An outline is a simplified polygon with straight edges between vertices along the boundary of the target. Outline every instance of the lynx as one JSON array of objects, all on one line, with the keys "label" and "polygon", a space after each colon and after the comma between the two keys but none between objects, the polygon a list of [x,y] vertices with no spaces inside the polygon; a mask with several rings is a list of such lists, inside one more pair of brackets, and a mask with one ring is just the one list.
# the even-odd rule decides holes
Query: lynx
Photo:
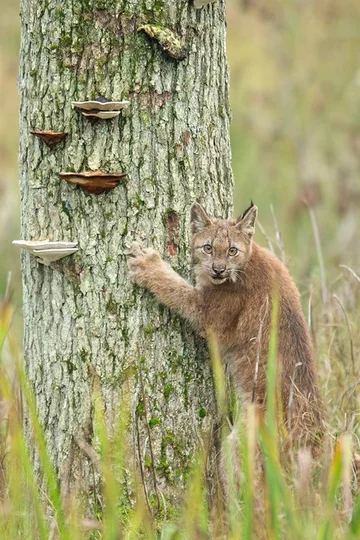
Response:
[{"label": "lynx", "polygon": [[190,321],[201,334],[212,332],[218,341],[223,361],[227,364],[241,399],[254,402],[264,411],[266,404],[266,370],[271,324],[272,300],[276,290],[279,304],[277,361],[282,409],[282,419],[290,440],[313,446],[323,429],[322,407],[316,380],[316,369],[310,336],[301,307],[299,292],[287,269],[276,256],[253,241],[258,208],[252,203],[238,219],[219,219],[210,217],[199,204],[194,204],[191,209],[192,261],[196,279],[195,288],[181,277],[151,248],[142,248],[136,242],[130,247],[128,266],[132,281],[152,292],[160,302]]}]

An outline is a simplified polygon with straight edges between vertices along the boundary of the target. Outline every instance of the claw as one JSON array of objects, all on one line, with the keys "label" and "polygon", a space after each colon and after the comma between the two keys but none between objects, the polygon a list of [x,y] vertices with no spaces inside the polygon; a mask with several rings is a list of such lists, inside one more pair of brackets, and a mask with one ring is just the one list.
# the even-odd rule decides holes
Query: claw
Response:
[{"label": "claw", "polygon": [[132,257],[136,257],[141,255],[142,253],[141,247],[140,246],[137,242],[133,242],[130,247],[125,250],[124,253],[124,254],[129,256]]}]

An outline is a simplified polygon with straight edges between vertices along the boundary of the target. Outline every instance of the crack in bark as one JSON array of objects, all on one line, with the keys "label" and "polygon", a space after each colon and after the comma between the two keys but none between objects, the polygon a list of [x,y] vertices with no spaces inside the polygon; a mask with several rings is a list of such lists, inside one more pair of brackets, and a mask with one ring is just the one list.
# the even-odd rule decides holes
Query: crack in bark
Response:
[{"label": "crack in bark", "polygon": [[168,253],[171,258],[177,255],[177,251],[179,244],[179,217],[178,213],[172,210],[167,213],[167,219],[168,239],[167,243],[168,247]]}]

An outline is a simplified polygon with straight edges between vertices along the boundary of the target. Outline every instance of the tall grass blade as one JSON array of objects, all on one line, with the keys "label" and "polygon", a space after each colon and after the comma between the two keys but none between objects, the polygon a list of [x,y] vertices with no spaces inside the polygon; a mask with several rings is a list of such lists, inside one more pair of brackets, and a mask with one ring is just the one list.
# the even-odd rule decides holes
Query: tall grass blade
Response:
[{"label": "tall grass blade", "polygon": [[[268,535],[270,539],[276,538],[280,538],[279,507],[278,495],[279,495],[275,464],[278,464],[278,441],[277,418],[277,350],[278,316],[278,292],[274,291],[272,303],[271,324],[267,370],[267,397],[266,422],[266,427],[262,432],[262,445],[266,459],[265,466],[266,486],[265,486]],[[268,433],[268,437],[264,435]]]},{"label": "tall grass blade", "polygon": [[327,490],[326,511],[326,516],[321,525],[318,535],[318,540],[330,540],[334,535],[334,517],[336,509],[336,497],[340,485],[343,465],[342,460],[342,454],[343,438],[341,438],[337,444],[334,457],[330,467]]},{"label": "tall grass blade", "polygon": [[354,539],[358,539],[360,536],[360,492],[357,496],[356,501],[354,506],[350,523],[349,528],[349,533],[351,538]]},{"label": "tall grass blade", "polygon": [[[22,487],[22,493],[26,494],[27,503],[26,508],[31,514],[34,509],[36,519],[35,523],[39,538],[43,540],[47,540],[49,536],[49,528],[45,518],[45,512],[40,500],[38,487],[33,470],[20,420],[16,411],[16,407],[13,392],[9,381],[3,370],[0,371],[0,389],[2,398],[8,400],[12,410],[9,416],[9,432],[10,442],[11,462],[14,468],[8,481],[19,483]],[[29,494],[26,490],[29,489]]]},{"label": "tall grass blade", "polygon": [[[296,512],[296,508],[292,494],[286,483],[284,475],[277,454],[277,447],[265,424],[260,421],[260,436],[261,444],[265,458],[266,486],[265,498],[266,502],[269,506],[275,502],[277,511],[276,517],[277,519],[282,512],[288,525],[288,529],[294,534],[294,538],[301,537],[301,527],[299,517]],[[278,521],[278,529],[273,528],[273,533],[280,534],[280,526]],[[278,538],[283,538],[283,533],[279,536],[271,536]]]},{"label": "tall grass blade", "polygon": [[185,499],[186,503],[181,521],[180,538],[184,540],[192,538],[203,538],[207,536],[208,522],[208,511],[205,494],[204,481],[206,462],[206,452],[200,452],[197,458],[194,462],[192,473],[190,477],[188,490]]},{"label": "tall grass blade", "polygon": [[[14,309],[9,300],[10,293],[7,287],[6,295],[5,293],[5,298],[0,307],[0,351],[8,334],[12,321],[14,313]],[[9,281],[8,286],[9,288]]]},{"label": "tall grass blade", "polygon": [[254,519],[255,480],[256,472],[256,461],[258,457],[258,445],[259,431],[258,412],[254,403],[248,404],[247,417],[247,429],[242,431],[246,434],[246,444],[243,444],[243,459],[244,485],[242,486],[244,493],[243,527],[243,536],[244,540],[249,540],[253,539]]},{"label": "tall grass blade", "polygon": [[39,458],[47,488],[49,500],[55,513],[55,518],[57,527],[62,540],[71,539],[71,534],[67,528],[64,514],[62,506],[59,484],[56,472],[52,464],[46,447],[45,436],[37,415],[35,399],[29,382],[26,376],[22,365],[18,359],[16,359],[16,370],[21,389],[24,395],[27,408],[33,431],[35,441],[37,445]]},{"label": "tall grass blade", "polygon": [[124,533],[124,538],[127,540],[137,539],[143,537],[150,540],[155,540],[157,537],[155,527],[146,502],[140,480],[136,480],[136,503],[134,509],[129,514],[128,524]]},{"label": "tall grass blade", "polygon": [[[39,488],[37,483],[21,423],[21,413],[17,395],[14,390],[14,385],[11,381],[4,366],[0,364],[0,392],[2,406],[5,402],[9,410],[8,416],[5,420],[6,428],[2,426],[1,436],[7,440],[9,445],[9,458],[6,464],[9,469],[7,477],[9,493],[16,496],[9,499],[9,504],[15,503],[21,509],[21,513],[24,517],[24,533],[26,537],[30,537],[35,529],[38,538],[45,540],[49,538],[49,528],[45,516],[45,512],[39,496]],[[0,350],[9,331],[14,310],[9,302],[10,290],[10,275],[9,275],[5,297],[1,310],[0,331]],[[18,360],[17,348],[10,335],[10,346],[12,357]],[[16,521],[14,514],[9,516],[8,525],[10,521],[14,525]],[[35,520],[29,518],[35,512]]]},{"label": "tall grass blade", "polygon": [[103,536],[104,540],[113,540],[121,536],[120,525],[117,513],[117,488],[113,468],[111,443],[108,436],[105,420],[104,409],[104,405],[98,388],[96,390],[94,398],[95,426],[95,433],[100,445],[100,457],[101,455],[100,465],[103,483],[104,507],[104,523]]}]

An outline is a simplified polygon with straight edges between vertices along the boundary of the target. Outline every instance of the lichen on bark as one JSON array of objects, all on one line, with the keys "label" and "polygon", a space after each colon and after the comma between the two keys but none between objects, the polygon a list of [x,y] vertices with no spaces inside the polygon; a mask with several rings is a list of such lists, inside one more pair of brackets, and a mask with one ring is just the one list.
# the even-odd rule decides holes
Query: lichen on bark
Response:
[{"label": "lichen on bark", "polygon": [[145,25],[140,25],[136,30],[145,32],[148,36],[158,42],[162,50],[166,53],[172,58],[179,60],[183,60],[187,53],[187,48],[185,39],[181,37],[173,31],[165,27],[152,25],[148,24],[143,24]]},{"label": "lichen on bark", "polygon": [[[147,438],[150,429],[158,487],[171,500],[179,498],[200,435],[210,429],[215,410],[211,376],[205,346],[186,323],[129,282],[124,249],[133,239],[156,247],[184,277],[190,278],[188,215],[194,200],[204,203],[210,213],[227,216],[231,212],[232,191],[229,134],[228,73],[226,64],[224,1],[197,12],[186,0],[148,1],[123,0],[40,2],[21,0],[22,37],[19,88],[21,99],[20,122],[20,178],[22,238],[79,241],[79,252],[71,258],[44,268],[27,254],[22,254],[25,364],[36,398],[39,416],[44,428],[49,452],[63,483],[69,486],[76,484],[89,493],[99,489],[94,483],[93,465],[76,440],[94,445],[94,386],[100,390],[110,434],[122,402],[130,403],[131,415],[128,446],[135,462],[146,458]],[[92,196],[59,180],[59,171],[81,171],[98,169],[109,172],[123,170],[128,174],[126,182],[107,194]],[[181,35],[193,31],[186,58],[181,62],[171,61],[135,30],[146,23],[178,28]],[[114,120],[92,122],[72,110],[71,101],[93,98],[101,94],[113,99],[130,99],[130,107]],[[70,133],[63,143],[51,150],[29,134],[29,130],[52,130]],[[150,468],[143,466],[150,493],[153,488]],[[139,368],[144,382],[143,393],[140,388]],[[144,415],[144,398],[148,414]]]}]

